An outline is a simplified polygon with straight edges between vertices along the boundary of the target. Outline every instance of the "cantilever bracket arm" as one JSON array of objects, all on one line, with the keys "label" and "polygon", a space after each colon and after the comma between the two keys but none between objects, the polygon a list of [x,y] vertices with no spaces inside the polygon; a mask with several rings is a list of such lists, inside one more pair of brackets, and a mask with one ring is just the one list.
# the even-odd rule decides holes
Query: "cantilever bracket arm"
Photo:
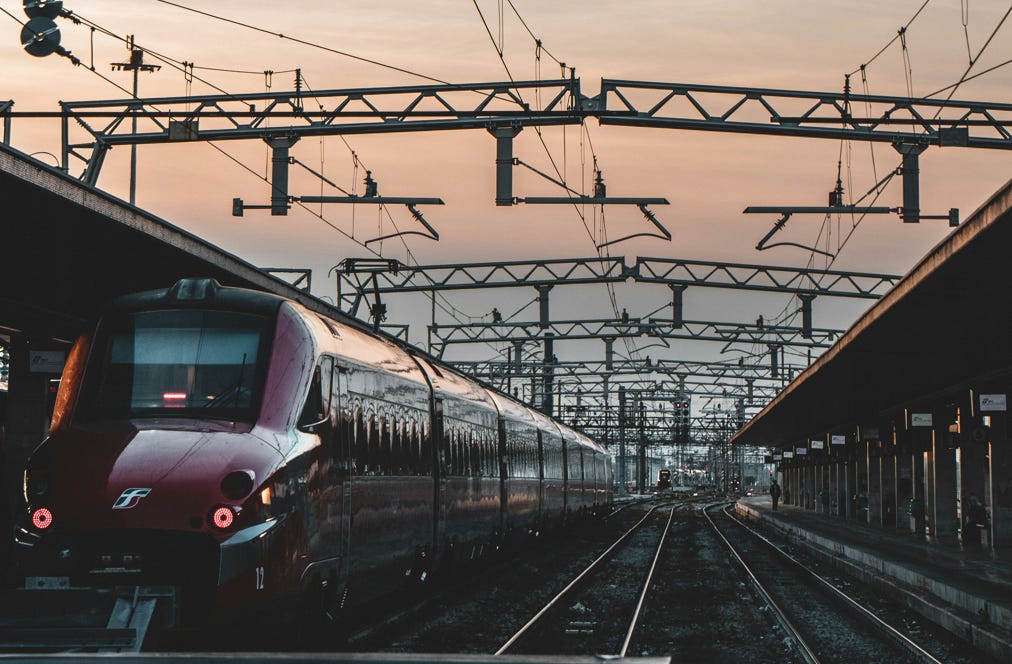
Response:
[{"label": "cantilever bracket arm", "polygon": [[621,238],[596,245],[597,249],[638,237],[651,237],[671,241],[672,237],[671,233],[663,226],[652,212],[647,208],[646,203],[638,203],[637,205],[647,220],[649,221],[658,229],[659,233],[647,232],[636,233]]},{"label": "cantilever bracket arm", "polygon": [[560,204],[621,205],[634,205],[639,206],[651,204],[669,205],[671,203],[665,198],[661,197],[653,198],[631,197],[585,196],[571,196],[569,197],[535,197],[517,198],[515,202],[530,204]]},{"label": "cantilever bracket arm", "polygon": [[745,208],[743,213],[747,214],[754,213],[773,213],[780,214],[781,218],[775,222],[773,227],[757,244],[755,248],[759,251],[781,246],[792,246],[824,255],[833,258],[834,254],[812,247],[793,242],[781,242],[770,244],[766,244],[776,233],[783,229],[793,214],[824,214],[845,213],[868,214],[882,214],[895,213],[899,209],[881,206],[875,207],[865,207],[850,205],[838,205],[836,206],[750,206]]},{"label": "cantilever bracket arm", "polygon": [[412,203],[405,203],[406,206],[416,220],[423,225],[428,232],[414,231],[403,231],[374,238],[364,241],[365,245],[383,240],[401,236],[412,235],[416,235],[437,241],[439,240],[439,234],[424,218],[420,211]]},{"label": "cantilever bracket arm", "polygon": [[759,251],[782,246],[792,246],[824,255],[831,258],[835,258],[834,254],[812,247],[793,242],[780,242],[767,245],[767,241],[775,234],[784,228],[792,213],[790,212],[783,212],[781,218],[776,222],[774,226],[757,244],[755,248]]}]

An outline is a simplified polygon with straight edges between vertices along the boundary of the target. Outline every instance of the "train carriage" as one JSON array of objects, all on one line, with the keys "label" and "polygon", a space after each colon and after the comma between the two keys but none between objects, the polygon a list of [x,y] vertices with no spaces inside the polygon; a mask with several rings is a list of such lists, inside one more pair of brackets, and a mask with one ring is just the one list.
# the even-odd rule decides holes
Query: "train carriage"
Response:
[{"label": "train carriage", "polygon": [[523,534],[570,511],[586,511],[610,499],[610,461],[603,449],[576,432],[410,348],[351,323],[321,317],[297,303],[272,295],[227,287],[202,279],[181,281],[169,289],[127,296],[110,303],[94,333],[79,338],[68,358],[48,438],[31,457],[25,475],[25,506],[16,535],[26,575],[61,577],[76,585],[171,585],[179,591],[184,623],[233,618],[261,610],[278,617],[285,607],[328,611],[384,596],[406,582],[423,582],[439,564],[452,564],[500,544],[509,529]]},{"label": "train carriage", "polygon": [[566,472],[563,437],[557,423],[542,413],[531,410],[532,415],[538,428],[539,442],[539,454],[541,462],[541,523],[548,529],[563,522],[566,512]]},{"label": "train carriage", "polygon": [[437,507],[434,540],[436,544],[435,565],[479,558],[496,542],[502,527],[502,508],[498,440],[498,410],[492,398],[479,384],[445,367],[439,367],[422,357],[415,356],[415,360],[428,378],[432,392],[432,412],[436,422],[435,433],[438,460],[435,487]]},{"label": "train carriage", "polygon": [[502,535],[511,540],[526,535],[528,530],[535,528],[541,517],[541,466],[538,454],[538,430],[531,410],[513,399],[490,391],[490,395],[499,410],[499,441],[502,463],[500,473],[503,500],[502,523]]}]

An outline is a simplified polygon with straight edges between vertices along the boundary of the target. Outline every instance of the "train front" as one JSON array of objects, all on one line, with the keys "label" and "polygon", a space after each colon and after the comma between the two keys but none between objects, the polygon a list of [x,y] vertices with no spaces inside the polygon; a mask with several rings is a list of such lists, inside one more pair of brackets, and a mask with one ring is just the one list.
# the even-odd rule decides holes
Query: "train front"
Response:
[{"label": "train front", "polygon": [[285,352],[274,339],[282,299],[236,289],[224,289],[209,280],[183,280],[171,289],[120,298],[106,311],[94,335],[83,337],[71,351],[61,384],[50,435],[32,455],[25,472],[25,510],[15,536],[28,584],[92,587],[168,585],[178,593],[184,623],[199,623],[233,609],[265,606],[279,598],[292,573],[286,561],[299,558],[303,534],[274,509],[285,492],[276,482],[279,469],[286,463],[285,414],[273,429],[260,423],[266,393],[279,386],[268,385],[272,351]]}]

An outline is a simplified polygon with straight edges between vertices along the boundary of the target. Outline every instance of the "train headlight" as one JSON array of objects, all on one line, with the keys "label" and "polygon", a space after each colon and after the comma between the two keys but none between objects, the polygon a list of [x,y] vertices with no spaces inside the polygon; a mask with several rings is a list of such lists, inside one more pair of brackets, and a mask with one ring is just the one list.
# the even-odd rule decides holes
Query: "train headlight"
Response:
[{"label": "train headlight", "polygon": [[222,530],[230,528],[235,521],[236,513],[235,509],[229,506],[224,505],[214,508],[209,517],[211,525],[216,528]]},{"label": "train headlight", "polygon": [[53,521],[53,516],[51,511],[47,508],[43,507],[39,507],[32,511],[31,518],[33,526],[39,530],[44,530],[50,527]]}]

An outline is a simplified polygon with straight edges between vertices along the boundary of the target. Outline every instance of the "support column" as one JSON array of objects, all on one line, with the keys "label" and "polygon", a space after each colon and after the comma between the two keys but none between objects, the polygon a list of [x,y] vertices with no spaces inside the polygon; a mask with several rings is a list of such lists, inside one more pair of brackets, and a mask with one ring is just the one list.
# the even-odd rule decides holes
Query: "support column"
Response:
[{"label": "support column", "polygon": [[828,516],[830,513],[830,500],[832,496],[830,482],[830,475],[832,468],[830,461],[827,457],[822,455],[820,469],[820,488],[819,501],[820,507],[819,511],[824,515]]},{"label": "support column", "polygon": [[857,445],[858,452],[855,467],[855,488],[853,496],[855,519],[862,523],[869,523],[868,495],[869,489],[869,467],[870,445],[866,440],[858,440]]},{"label": "support column", "polygon": [[882,457],[881,441],[874,441],[868,440],[866,444],[868,467],[867,497],[868,513],[868,524],[878,527],[882,526],[882,520],[883,502],[881,465]]},{"label": "support column", "polygon": [[913,452],[909,455],[911,463],[912,478],[911,495],[911,529],[914,534],[924,536],[926,532],[926,507],[928,503],[926,481],[927,455],[929,454],[918,447],[915,447]]},{"label": "support column", "polygon": [[985,479],[988,473],[988,432],[983,425],[975,391],[970,391],[966,399],[959,407],[959,471],[960,538],[964,546],[975,548],[981,547],[981,532],[984,531],[985,540],[990,540],[985,515],[978,514],[973,508],[975,503],[983,508],[986,499],[985,488]]},{"label": "support column", "polygon": [[948,418],[936,410],[932,430],[932,446],[928,484],[931,497],[931,510],[928,517],[931,523],[931,533],[938,542],[953,543],[957,540],[959,525],[956,509],[956,466],[955,451],[951,449],[948,441],[949,425]]},{"label": "support column", "polygon": [[[821,453],[816,453],[813,457],[814,466],[813,469],[814,477],[813,490],[815,497],[814,509],[818,513],[823,513],[823,504],[822,497],[826,491],[825,480],[825,460]],[[810,448],[812,443],[809,443]]]},{"label": "support column", "polygon": [[897,529],[897,520],[899,512],[897,485],[897,447],[894,441],[893,432],[890,430],[885,433],[884,438],[881,442],[880,471],[879,470],[880,482],[881,507],[880,520],[881,526],[886,529],[893,530]]},{"label": "support column", "polygon": [[845,515],[848,520],[857,520],[858,517],[856,509],[857,496],[858,490],[857,486],[858,476],[858,444],[855,442],[848,442],[844,473],[845,482],[844,483],[845,493],[844,497],[845,505]]},{"label": "support column", "polygon": [[490,133],[496,138],[496,197],[495,202],[497,206],[510,206],[514,204],[514,199],[512,189],[512,170],[514,165],[513,150],[513,140],[523,127],[501,127],[489,128]]},{"label": "support column", "polygon": [[271,210],[272,216],[287,216],[289,207],[288,179],[289,171],[289,156],[290,148],[299,140],[297,136],[265,139],[272,151]]},{"label": "support column", "polygon": [[815,459],[811,457],[811,451],[809,451],[809,456],[806,457],[804,469],[805,479],[805,490],[804,494],[805,504],[805,508],[814,511],[816,508],[817,497],[816,480],[816,468]]},{"label": "support column", "polygon": [[833,515],[838,515],[838,509],[839,479],[838,474],[839,464],[837,460],[833,455],[833,451],[830,448],[827,452],[827,478],[826,489],[828,493],[828,499],[829,503],[827,513]]},{"label": "support column", "polygon": [[898,528],[914,532],[913,522],[915,505],[911,502],[914,498],[913,479],[914,481],[912,447],[909,432],[898,427],[894,432],[894,440],[896,441],[895,472],[897,503],[896,519]]},{"label": "support column", "polygon": [[[988,506],[991,514],[991,524],[992,546],[994,550],[1006,551],[1012,548],[1012,453],[1008,431],[1008,420],[1006,412],[992,414],[990,427],[989,460]],[[1006,390],[1007,395],[1012,390]]]}]

